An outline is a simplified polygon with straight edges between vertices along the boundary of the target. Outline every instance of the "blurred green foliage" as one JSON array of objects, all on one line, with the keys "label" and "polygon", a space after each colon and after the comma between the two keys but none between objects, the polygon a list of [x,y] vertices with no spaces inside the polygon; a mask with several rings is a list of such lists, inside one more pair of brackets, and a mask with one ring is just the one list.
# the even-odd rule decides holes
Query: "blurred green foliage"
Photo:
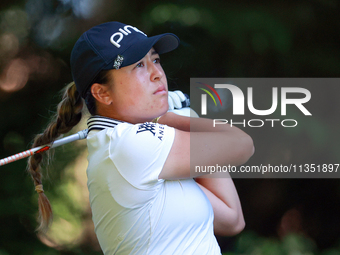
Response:
[{"label": "blurred green foliage", "polygon": [[223,255],[250,254],[248,255],[273,255],[271,254],[280,255],[335,255],[340,254],[340,249],[339,245],[333,248],[327,249],[323,251],[318,250],[315,243],[310,239],[302,235],[292,234],[286,236],[281,240],[274,238],[267,238],[261,237],[255,233],[251,231],[247,231],[247,232],[240,234],[236,241],[235,250],[236,251],[223,253]]},{"label": "blurred green foliage", "polygon": [[[339,18],[340,4],[337,0],[287,1],[225,1],[221,0],[201,1],[146,1],[99,0],[95,1],[45,0],[8,1],[4,0],[0,2],[0,159],[29,148],[34,135],[44,129],[60,99],[59,92],[65,84],[72,80],[69,64],[69,57],[73,45],[82,32],[99,23],[116,20],[136,26],[150,35],[167,32],[175,33],[181,40],[181,46],[173,53],[162,56],[162,63],[167,74],[170,89],[180,89],[189,94],[189,77],[340,77],[340,23]],[[333,255],[340,254],[340,189],[339,180],[264,179],[260,180],[236,179],[235,183],[239,192],[247,225],[245,232],[233,238],[217,238],[225,254],[308,254]],[[55,222],[47,236],[36,236],[37,196],[29,176],[25,173],[26,159],[1,167],[0,190],[0,255],[25,254],[101,254],[93,229],[86,191],[86,153],[83,142],[57,149],[55,159],[49,170],[49,178],[44,178],[44,187],[55,211]],[[285,135],[270,130],[252,131],[251,135],[255,140],[256,152],[250,163],[275,161],[291,157],[304,163],[339,163],[340,145],[338,87],[318,94],[310,108],[314,117],[299,124],[298,128],[284,131]],[[291,222],[290,229],[282,233],[283,220]],[[270,98],[264,93],[263,98]]]}]

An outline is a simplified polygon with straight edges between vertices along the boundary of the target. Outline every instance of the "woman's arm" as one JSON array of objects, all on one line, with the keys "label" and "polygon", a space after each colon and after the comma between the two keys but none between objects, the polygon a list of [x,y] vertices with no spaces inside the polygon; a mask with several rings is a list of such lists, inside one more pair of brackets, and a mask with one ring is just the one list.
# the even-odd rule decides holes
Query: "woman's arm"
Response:
[{"label": "woman's arm", "polygon": [[231,178],[207,178],[197,177],[196,181],[208,198],[213,208],[214,214],[214,231],[216,235],[225,236],[230,236],[235,235],[241,232],[245,228],[245,223],[242,210],[240,201],[235,187],[233,182]]},{"label": "woman's arm", "polygon": [[192,118],[181,116],[168,112],[159,119],[159,123],[168,125],[175,128],[175,137],[174,142],[167,159],[158,178],[167,179],[192,178],[205,174],[201,172],[195,172],[195,166],[214,166],[217,164],[221,166],[230,164],[234,166],[244,164],[252,155],[254,151],[254,147],[251,137],[241,130],[234,126],[232,127],[228,124],[213,126],[213,120],[201,118]]},{"label": "woman's arm", "polygon": [[[166,124],[177,129],[175,140],[172,151],[170,153],[164,169],[160,175],[160,178],[179,178],[190,175],[190,171],[184,169],[178,165],[184,163],[188,169],[187,163],[190,165],[190,155],[191,157],[191,163],[202,162],[202,165],[209,165],[208,159],[214,164],[224,162],[224,164],[238,165],[245,163],[254,151],[254,146],[250,137],[238,128],[227,125],[220,125],[217,127],[213,127],[212,120],[195,118],[189,118],[167,113],[158,121],[162,124]],[[194,178],[198,184],[210,201],[214,211],[214,226],[215,234],[228,236],[237,234],[242,231],[245,225],[240,201],[232,179],[228,175],[224,178],[206,178],[202,177]],[[190,153],[190,135],[193,140],[191,140],[192,144],[195,148],[191,148],[191,156]],[[165,167],[170,166],[174,167],[170,170]],[[177,166],[181,170],[175,170]],[[176,160],[177,164],[172,163]],[[191,131],[191,135],[187,134]]]}]

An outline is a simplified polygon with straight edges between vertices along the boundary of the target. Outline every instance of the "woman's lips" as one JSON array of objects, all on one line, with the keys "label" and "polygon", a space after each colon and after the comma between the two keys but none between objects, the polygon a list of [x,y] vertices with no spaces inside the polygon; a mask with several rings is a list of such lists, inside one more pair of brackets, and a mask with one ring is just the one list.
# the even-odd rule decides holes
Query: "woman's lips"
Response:
[{"label": "woman's lips", "polygon": [[164,94],[168,93],[167,92],[165,88],[165,86],[161,86],[157,89],[158,90],[154,92],[155,95]]}]

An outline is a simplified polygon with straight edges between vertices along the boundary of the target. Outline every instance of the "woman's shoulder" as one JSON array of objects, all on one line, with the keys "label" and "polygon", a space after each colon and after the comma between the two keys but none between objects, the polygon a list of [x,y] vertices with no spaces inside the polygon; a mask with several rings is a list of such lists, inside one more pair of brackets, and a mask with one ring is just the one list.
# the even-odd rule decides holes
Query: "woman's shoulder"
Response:
[{"label": "woman's shoulder", "polygon": [[137,142],[138,143],[142,140],[144,141],[145,139],[152,143],[158,142],[162,143],[164,139],[165,140],[170,139],[172,140],[175,132],[173,128],[166,125],[163,125],[158,123],[148,122],[134,124],[99,116],[101,117],[95,116],[97,117],[91,117],[88,121],[88,130],[89,128],[88,140],[92,140],[101,137],[105,137],[114,141],[117,141],[123,139],[127,139],[131,143]]}]

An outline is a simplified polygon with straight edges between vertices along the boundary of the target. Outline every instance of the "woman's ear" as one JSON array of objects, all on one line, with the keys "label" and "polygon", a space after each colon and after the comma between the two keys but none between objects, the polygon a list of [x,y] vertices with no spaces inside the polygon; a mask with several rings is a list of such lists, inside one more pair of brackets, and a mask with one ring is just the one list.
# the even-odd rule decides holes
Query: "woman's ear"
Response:
[{"label": "woman's ear", "polygon": [[110,105],[112,102],[111,94],[108,86],[103,85],[98,83],[94,83],[91,87],[91,92],[93,96],[97,101],[106,105]]}]

